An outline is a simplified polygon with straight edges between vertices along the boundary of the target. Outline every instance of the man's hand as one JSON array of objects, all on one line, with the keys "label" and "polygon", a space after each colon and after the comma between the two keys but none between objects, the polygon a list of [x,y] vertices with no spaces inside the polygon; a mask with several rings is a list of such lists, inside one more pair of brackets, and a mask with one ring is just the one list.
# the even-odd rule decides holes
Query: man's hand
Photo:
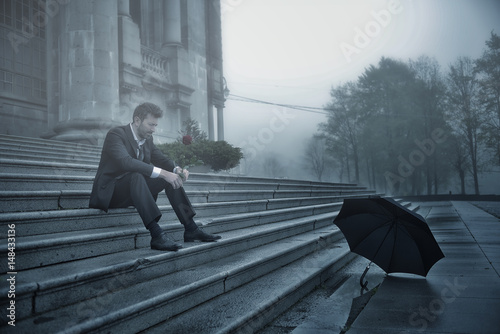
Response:
[{"label": "man's hand", "polygon": [[183,181],[180,175],[170,172],[167,171],[162,169],[159,176],[160,177],[167,181],[174,189],[177,189],[183,186]]},{"label": "man's hand", "polygon": [[176,174],[178,174],[184,180],[182,181],[187,181],[187,180],[189,176],[189,171],[187,169],[183,169],[180,167],[176,167],[174,170]]},{"label": "man's hand", "polygon": [[183,169],[182,172],[181,178],[182,177],[184,181],[187,181],[189,176],[189,171],[187,169]]}]

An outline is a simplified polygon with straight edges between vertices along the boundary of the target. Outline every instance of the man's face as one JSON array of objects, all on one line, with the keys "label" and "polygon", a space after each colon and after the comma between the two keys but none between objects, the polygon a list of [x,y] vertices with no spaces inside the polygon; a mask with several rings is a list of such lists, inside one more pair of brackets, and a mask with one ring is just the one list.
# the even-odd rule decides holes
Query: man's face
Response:
[{"label": "man's face", "polygon": [[138,117],[135,118],[134,123],[136,126],[137,132],[137,136],[141,139],[147,139],[152,136],[152,135],[155,131],[156,127],[158,124],[158,118],[155,117],[150,114],[149,113],[145,119],[141,121]]}]

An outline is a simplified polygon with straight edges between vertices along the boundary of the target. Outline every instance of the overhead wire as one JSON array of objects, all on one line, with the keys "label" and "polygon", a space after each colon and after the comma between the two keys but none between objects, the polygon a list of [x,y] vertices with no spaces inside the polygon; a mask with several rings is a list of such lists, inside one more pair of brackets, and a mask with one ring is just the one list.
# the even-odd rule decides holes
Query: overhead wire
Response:
[{"label": "overhead wire", "polygon": [[277,103],[266,101],[240,96],[239,95],[229,94],[228,98],[227,99],[236,101],[254,103],[270,105],[278,106],[283,107],[310,112],[327,115],[328,113],[326,112],[324,108],[316,107],[312,107],[297,105],[285,104]]},{"label": "overhead wire", "polygon": [[[267,101],[250,98],[237,95],[233,94],[229,94],[227,98],[229,100],[252,103],[263,104],[284,107],[292,109],[298,110],[320,114],[325,115],[329,115],[329,109],[325,108],[296,105],[276,103]],[[424,118],[437,119],[442,120],[442,116],[420,115],[414,113],[408,112],[400,113],[393,115],[393,117],[400,117],[409,116],[413,117]]]}]

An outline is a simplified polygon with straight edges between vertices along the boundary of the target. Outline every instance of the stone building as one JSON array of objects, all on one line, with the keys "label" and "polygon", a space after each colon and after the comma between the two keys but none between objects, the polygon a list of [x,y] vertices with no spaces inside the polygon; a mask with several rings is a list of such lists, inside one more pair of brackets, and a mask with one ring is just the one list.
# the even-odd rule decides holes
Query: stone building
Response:
[{"label": "stone building", "polygon": [[172,141],[177,137],[183,121],[189,118],[196,120],[212,140],[223,140],[224,83],[222,65],[220,0],[1,0],[0,8],[0,133],[23,136],[51,138],[60,140],[99,144],[110,126],[130,122],[133,110],[140,102],[152,102],[159,105],[166,113],[160,121],[155,138],[161,142]]}]

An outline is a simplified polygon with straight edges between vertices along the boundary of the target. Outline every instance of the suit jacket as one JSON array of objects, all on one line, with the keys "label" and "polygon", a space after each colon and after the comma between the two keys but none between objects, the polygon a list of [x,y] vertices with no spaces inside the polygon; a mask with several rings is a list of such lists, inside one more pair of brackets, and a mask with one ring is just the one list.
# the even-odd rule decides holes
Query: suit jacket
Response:
[{"label": "suit jacket", "polygon": [[175,166],[174,162],[167,157],[155,146],[151,137],[143,144],[144,158],[143,162],[137,159],[137,153],[138,145],[134,138],[132,131],[129,124],[126,125],[113,128],[107,134],[104,142],[99,165],[94,181],[89,203],[89,207],[94,208],[98,208],[107,211],[113,195],[116,180],[131,172],[137,172],[142,174],[146,177],[150,177],[153,171],[154,166],[164,169],[171,172]]}]

